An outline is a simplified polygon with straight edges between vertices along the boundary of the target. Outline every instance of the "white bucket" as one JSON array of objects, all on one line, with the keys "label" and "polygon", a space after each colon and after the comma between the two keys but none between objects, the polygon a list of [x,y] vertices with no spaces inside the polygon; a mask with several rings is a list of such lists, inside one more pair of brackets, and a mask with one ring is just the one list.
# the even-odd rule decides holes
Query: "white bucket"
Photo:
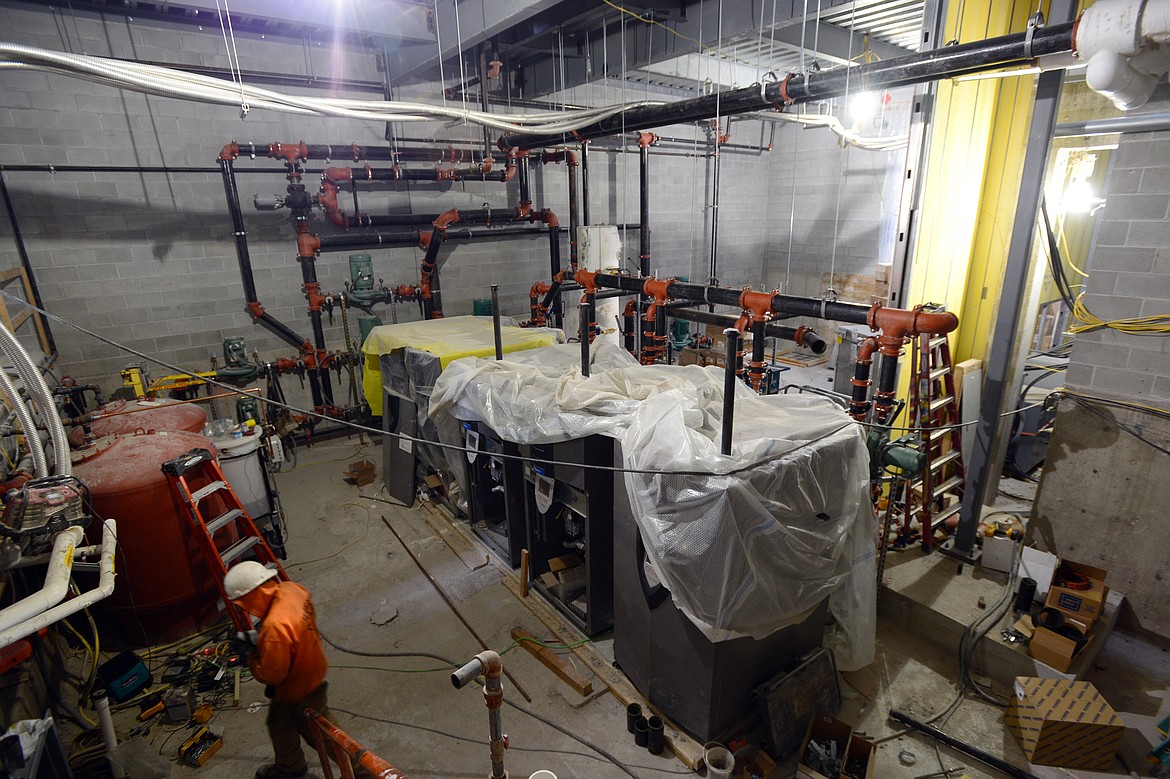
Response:
[{"label": "white bucket", "polygon": [[704,761],[706,765],[708,779],[730,779],[735,767],[735,760],[733,755],[725,748],[721,746],[714,746],[704,751]]},{"label": "white bucket", "polygon": [[549,770],[542,769],[537,771],[536,771],[530,775],[529,779],[557,779],[557,776]]},{"label": "white bucket", "polygon": [[226,479],[250,517],[254,519],[266,515],[270,512],[269,496],[259,449],[262,439],[259,435],[237,437],[218,437],[211,440],[219,452],[219,463]]}]

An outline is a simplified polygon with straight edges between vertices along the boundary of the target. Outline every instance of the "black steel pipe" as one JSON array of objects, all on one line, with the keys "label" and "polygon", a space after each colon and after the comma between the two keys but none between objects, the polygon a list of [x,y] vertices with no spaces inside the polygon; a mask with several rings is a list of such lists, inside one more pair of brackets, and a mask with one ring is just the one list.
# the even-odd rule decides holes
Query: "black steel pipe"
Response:
[{"label": "black steel pipe", "polygon": [[859,356],[855,363],[849,412],[855,419],[864,420],[868,413],[870,405],[868,397],[868,391],[871,384],[870,376],[872,365],[872,355],[867,359],[863,360]]},{"label": "black steel pipe", "polygon": [[440,173],[437,169],[408,169],[392,168],[380,169],[352,168],[351,173],[351,180],[356,183],[367,182],[388,182],[405,181],[443,183],[450,181],[505,181],[510,177],[507,170],[497,170],[485,173],[457,168]]},{"label": "black steel pipe", "polygon": [[[721,326],[725,328],[734,326],[738,317],[732,315],[687,308],[691,301],[687,301],[680,305],[667,305],[669,316],[693,322]],[[795,342],[799,329],[768,321],[765,326],[765,332],[767,336]],[[807,347],[816,354],[823,354],[827,349],[827,343],[813,330],[805,328],[802,334],[802,345]]]},{"label": "black steel pipe", "polygon": [[577,166],[569,163],[569,151],[565,155],[568,168],[569,233],[570,267],[575,270],[578,266],[579,254],[578,246],[580,219],[580,203],[578,195],[578,175]]},{"label": "black steel pipe", "polygon": [[970,756],[1016,779],[1038,779],[1034,775],[998,758],[953,737],[938,729],[917,720],[897,710],[892,709],[888,712],[890,718]]},{"label": "black steel pipe", "polygon": [[[327,371],[323,371],[315,360],[314,365],[308,372],[310,383],[310,389],[314,405],[318,408],[325,404],[333,405],[332,390],[328,380]],[[303,283],[307,295],[318,282],[315,269],[315,256],[299,256],[298,260],[301,266]],[[310,308],[309,314],[313,338],[313,344],[318,351],[325,350],[325,337],[321,315],[319,308]]]},{"label": "black steel pipe", "polygon": [[590,375],[589,369],[590,359],[590,328],[589,323],[590,319],[589,304],[584,302],[579,305],[579,336],[581,348],[581,373],[584,378]]},{"label": "black steel pipe", "polygon": [[[548,226],[549,246],[549,257],[551,277],[555,279],[561,272],[560,233],[558,227]],[[555,296],[549,303],[550,307],[548,312],[558,328],[563,327],[563,314],[559,296]]]},{"label": "black steel pipe", "polygon": [[639,217],[640,223],[639,258],[640,274],[644,277],[650,277],[650,258],[649,197],[649,146],[644,144],[640,146],[640,196]]},{"label": "black steel pipe", "polygon": [[580,144],[581,190],[581,206],[582,224],[588,227],[591,223],[589,199],[588,142],[583,140]]},{"label": "black steel pipe", "polygon": [[584,297],[587,308],[587,312],[589,316],[589,326],[588,331],[590,342],[597,335],[596,308],[597,294],[587,292]]},{"label": "black steel pipe", "polygon": [[491,294],[494,344],[495,348],[495,357],[497,361],[503,360],[502,337],[499,302],[498,296],[499,290],[499,284],[493,284],[490,286]]},{"label": "black steel pipe", "polygon": [[519,200],[520,204],[531,204],[530,187],[530,164],[528,155],[519,157],[517,168],[517,177],[519,192]]},{"label": "black steel pipe", "polygon": [[734,406],[734,398],[737,379],[735,367],[739,346],[739,331],[734,328],[728,328],[723,331],[726,339],[726,356],[722,423],[721,434],[721,451],[723,455],[730,455],[732,450]]},{"label": "black steel pipe", "polygon": [[874,397],[874,405],[878,422],[887,422],[894,403],[896,393],[898,362],[897,357],[883,355],[879,365],[879,376],[878,387]]},{"label": "black steel pipe", "polygon": [[219,160],[219,166],[224,186],[226,199],[233,227],[233,233],[246,301],[252,304],[258,300],[247,240],[247,236],[234,173],[234,167],[231,160]]},{"label": "black steel pipe", "polygon": [[[871,306],[778,294],[772,297],[772,313],[786,316],[805,316],[866,325]],[[742,290],[714,285],[704,285],[675,281],[671,281],[667,289],[669,296],[674,299],[738,307]],[[595,276],[598,287],[616,288],[634,292],[642,292],[645,279],[632,276],[599,273]]]},{"label": "black steel pipe", "polygon": [[622,319],[622,325],[623,345],[625,350],[636,357],[636,338],[635,333],[636,313],[627,313],[627,310],[623,310]]},{"label": "black steel pipe", "polygon": [[423,314],[425,320],[443,317],[439,275],[437,262],[438,252],[445,239],[445,231],[436,229],[431,234],[425,255],[421,264],[421,275],[425,285],[429,288],[429,297],[423,296]]},{"label": "black steel pipe", "polygon": [[[429,148],[399,148],[392,146],[366,146],[358,144],[304,144],[306,156],[300,157],[300,161],[311,160],[337,161],[346,160],[356,162],[363,160],[386,161],[409,161],[443,163],[468,163],[481,164],[487,157],[482,150],[474,147],[442,144]],[[270,157],[270,144],[236,143],[239,154],[254,157]],[[495,161],[506,161],[506,153],[492,153],[491,158]],[[288,144],[286,148],[300,145]]]},{"label": "black steel pipe", "polygon": [[[319,236],[320,252],[326,252],[382,248],[386,247],[418,244],[420,240],[418,232],[399,233],[383,233],[373,232]],[[446,229],[445,242],[532,236],[547,237],[547,230],[542,228],[486,228],[477,230],[453,227]]]},{"label": "black steel pipe", "polygon": [[749,377],[751,385],[756,392],[762,394],[765,389],[765,344],[766,340],[765,333],[767,321],[762,320],[752,322],[753,345]]},{"label": "black steel pipe", "polygon": [[[642,130],[709,119],[717,115],[728,116],[841,96],[848,90],[853,93],[915,84],[1027,62],[1033,58],[1072,51],[1073,23],[1038,28],[1030,33],[1022,32],[849,67],[790,75],[782,80],[679,101],[667,105],[629,109],[574,131],[572,135],[576,141],[619,134],[631,128]],[[517,133],[502,136],[497,144],[501,149],[543,147],[560,144],[565,136],[535,133]]]}]

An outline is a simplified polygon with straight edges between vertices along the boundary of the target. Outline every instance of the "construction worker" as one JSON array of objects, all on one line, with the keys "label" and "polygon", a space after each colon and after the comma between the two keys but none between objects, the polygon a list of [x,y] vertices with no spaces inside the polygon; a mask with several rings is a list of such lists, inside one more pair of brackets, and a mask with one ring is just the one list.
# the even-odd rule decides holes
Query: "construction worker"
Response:
[{"label": "construction worker", "polygon": [[261,620],[259,630],[238,636],[256,645],[247,657],[252,676],[266,685],[265,693],[271,700],[266,722],[275,755],[275,763],[258,769],[255,775],[256,779],[282,779],[305,776],[308,768],[300,740],[313,744],[304,710],[309,707],[327,719],[333,719],[327,707],[326,659],[316,623],[314,607],[309,592],[302,586],[290,581],[275,581],[276,572],[254,561],[244,561],[228,570],[224,580],[224,591],[229,601]]}]

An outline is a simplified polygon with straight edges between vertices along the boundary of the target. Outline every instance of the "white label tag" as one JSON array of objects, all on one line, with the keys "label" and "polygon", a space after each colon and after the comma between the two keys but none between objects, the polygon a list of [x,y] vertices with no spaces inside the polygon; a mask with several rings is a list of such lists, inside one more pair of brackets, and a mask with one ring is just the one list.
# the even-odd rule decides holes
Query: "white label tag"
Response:
[{"label": "white label tag", "polygon": [[278,436],[273,435],[268,439],[271,456],[273,463],[280,463],[284,462],[285,458],[283,447]]},{"label": "white label tag", "polygon": [[555,481],[542,475],[535,474],[535,503],[538,510],[541,514],[547,513],[552,504]]},{"label": "white label tag", "polygon": [[403,451],[408,453],[412,452],[413,448],[413,443],[410,439],[404,438],[399,438],[398,442],[399,448]]},{"label": "white label tag", "polygon": [[1014,691],[1017,698],[1022,701],[1026,698],[1025,692],[1022,686],[1019,682],[1014,682]]},{"label": "white label tag", "polygon": [[465,453],[469,463],[474,463],[477,459],[479,447],[480,436],[477,431],[465,430],[466,446],[467,450]]}]

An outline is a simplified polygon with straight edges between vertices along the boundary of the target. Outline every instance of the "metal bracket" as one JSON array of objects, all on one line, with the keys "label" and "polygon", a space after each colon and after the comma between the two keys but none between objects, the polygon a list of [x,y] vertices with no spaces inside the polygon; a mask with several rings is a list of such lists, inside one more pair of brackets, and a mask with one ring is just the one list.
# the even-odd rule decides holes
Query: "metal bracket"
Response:
[{"label": "metal bracket", "polygon": [[1024,47],[1024,57],[1029,60],[1033,58],[1032,48],[1034,35],[1037,30],[1045,26],[1045,19],[1042,11],[1038,11],[1029,18],[1025,34]]}]

